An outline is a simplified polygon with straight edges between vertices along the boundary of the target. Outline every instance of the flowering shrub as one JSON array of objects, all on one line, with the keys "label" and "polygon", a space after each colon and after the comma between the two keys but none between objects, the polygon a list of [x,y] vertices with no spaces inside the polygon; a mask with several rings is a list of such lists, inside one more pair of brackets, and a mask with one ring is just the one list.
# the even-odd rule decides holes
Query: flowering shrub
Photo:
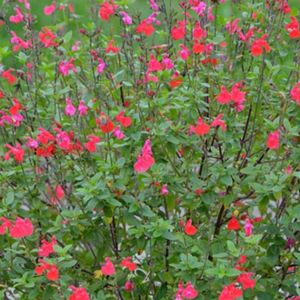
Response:
[{"label": "flowering shrub", "polygon": [[3,2],[1,9],[0,30],[1,37],[0,100],[0,201],[0,299],[61,299],[78,300],[101,299],[216,299],[223,300],[246,299],[300,299],[299,193],[300,165],[299,139],[300,123],[300,26],[298,1],[170,0],[115,0],[62,2],[19,0]]}]

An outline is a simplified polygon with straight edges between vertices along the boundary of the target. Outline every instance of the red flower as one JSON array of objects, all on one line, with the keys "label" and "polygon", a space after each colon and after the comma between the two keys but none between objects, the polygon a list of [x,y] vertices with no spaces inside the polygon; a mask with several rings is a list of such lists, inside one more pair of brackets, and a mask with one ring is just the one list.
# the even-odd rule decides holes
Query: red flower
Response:
[{"label": "red flower", "polygon": [[106,1],[102,3],[100,7],[99,14],[100,18],[105,21],[108,21],[111,15],[113,15],[118,6],[113,3],[115,2],[111,1]]},{"label": "red flower", "polygon": [[177,87],[181,85],[183,81],[183,78],[178,74],[180,73],[176,72],[172,75],[170,82],[169,80],[169,85],[172,89],[173,88]]},{"label": "red flower", "polygon": [[190,132],[194,133],[199,136],[205,135],[209,133],[210,129],[210,126],[205,123],[204,122],[202,118],[199,118],[196,126],[191,126],[190,128]]},{"label": "red flower", "polygon": [[187,22],[183,21],[178,21],[178,24],[173,27],[172,26],[171,32],[171,36],[173,40],[177,40],[184,39],[186,33],[185,24]]},{"label": "red flower", "polygon": [[118,122],[124,127],[129,127],[131,125],[132,121],[130,117],[126,117],[124,111],[121,111],[115,118],[117,122]]},{"label": "red flower", "polygon": [[220,114],[212,121],[211,126],[214,127],[221,127],[221,128],[223,132],[226,131],[227,127],[226,123],[222,120],[223,114]]},{"label": "red flower", "polygon": [[74,286],[72,286],[68,287],[72,290],[72,294],[69,296],[69,300],[90,300],[89,294],[87,293],[86,289],[82,287],[78,288]]},{"label": "red flower", "polygon": [[119,52],[119,48],[115,46],[115,44],[114,40],[110,40],[112,41],[109,41],[106,47],[105,52],[108,53],[117,53]]},{"label": "red flower", "polygon": [[240,225],[238,221],[235,217],[232,217],[229,221],[227,225],[227,229],[229,230],[233,230],[235,231],[240,229]]},{"label": "red flower", "polygon": [[54,235],[49,243],[47,240],[42,240],[42,243],[38,251],[38,255],[41,257],[47,257],[51,254],[55,252],[53,246],[57,244],[56,237],[55,239]]},{"label": "red flower", "polygon": [[15,222],[9,229],[10,236],[14,238],[21,238],[25,237],[30,236],[33,234],[33,226],[31,222],[28,218],[24,219],[23,219],[19,217],[18,216]]},{"label": "red flower", "polygon": [[56,197],[58,200],[62,200],[65,195],[64,189],[63,189],[61,185],[57,185],[55,189],[55,193]]},{"label": "red flower", "polygon": [[135,287],[133,282],[131,281],[126,281],[124,285],[124,290],[127,292],[133,291]]},{"label": "red flower", "polygon": [[88,135],[89,142],[88,140],[88,142],[84,144],[85,148],[90,152],[95,152],[96,150],[96,144],[101,141],[100,137],[93,135]]},{"label": "red flower", "polygon": [[285,28],[288,33],[289,33],[289,37],[292,39],[296,39],[300,37],[300,29],[299,24],[297,20],[294,16],[290,16],[291,22],[286,25]]},{"label": "red flower", "polygon": [[205,45],[204,43],[200,43],[196,40],[195,39],[192,50],[194,52],[192,53],[199,54],[205,52]]},{"label": "red flower", "polygon": [[101,113],[100,116],[99,120],[96,121],[103,133],[109,133],[113,131],[114,127],[114,125],[112,121],[103,113]]},{"label": "red flower", "polygon": [[45,27],[44,27],[40,33],[39,31],[39,38],[40,42],[44,45],[45,48],[53,47],[57,47],[58,45],[59,44],[55,42],[56,36],[51,30]]},{"label": "red flower", "polygon": [[201,27],[200,22],[196,22],[196,24],[194,28],[193,29],[193,38],[196,39],[202,39],[206,37],[207,36],[207,32],[203,29]]},{"label": "red flower", "polygon": [[299,106],[300,104],[300,82],[298,82],[292,89],[290,93],[292,100],[294,100]]},{"label": "red flower", "polygon": [[219,300],[235,300],[241,297],[243,293],[241,289],[237,288],[236,288],[234,283],[233,283],[229,285],[224,287],[218,299]]},{"label": "red flower", "polygon": [[221,104],[226,104],[230,103],[231,99],[231,92],[230,94],[224,86],[221,86],[221,90],[220,94],[216,97],[217,101]]},{"label": "red flower", "polygon": [[137,267],[137,264],[132,262],[132,258],[130,257],[126,257],[126,258],[122,260],[121,265],[121,266],[126,268],[131,272],[135,271]]},{"label": "red flower", "polygon": [[10,68],[9,70],[3,71],[1,75],[2,77],[2,78],[6,79],[9,84],[12,85],[16,82],[16,78],[12,73],[11,75],[12,70]]},{"label": "red flower", "polygon": [[48,271],[46,276],[48,280],[53,281],[55,281],[59,279],[59,272],[55,264],[51,265]]},{"label": "red flower", "polygon": [[275,130],[277,131],[272,132],[269,134],[266,142],[266,146],[270,149],[274,149],[275,150],[279,148],[280,146],[280,134],[279,130]]},{"label": "red flower", "polygon": [[246,263],[247,257],[245,255],[241,255],[239,258],[239,261],[238,259],[237,264],[241,265]]},{"label": "red flower", "polygon": [[25,151],[24,150],[19,143],[18,145],[17,143],[16,147],[14,147],[8,144],[3,145],[10,150],[4,155],[4,159],[9,161],[11,153],[14,157],[14,160],[19,163],[23,162],[24,158]]},{"label": "red flower", "polygon": [[237,282],[239,282],[244,290],[247,289],[251,288],[252,290],[255,286],[256,282],[254,279],[251,279],[251,276],[254,274],[250,272],[248,273],[244,273],[238,276],[240,277],[237,278]]},{"label": "red flower", "polygon": [[269,45],[265,39],[267,36],[266,34],[259,38],[253,41],[251,48],[251,52],[252,56],[259,56],[263,54],[264,50],[266,51],[264,52],[270,52],[271,50],[270,46]]},{"label": "red flower", "polygon": [[197,233],[197,229],[196,227],[192,225],[192,220],[190,219],[186,222],[185,226],[184,231],[187,235],[192,236],[196,234]]},{"label": "red flower", "polygon": [[104,265],[101,268],[101,272],[106,276],[110,276],[115,274],[115,268],[109,257],[106,257],[105,261],[106,261]]},{"label": "red flower", "polygon": [[137,26],[136,31],[136,32],[140,34],[142,33],[147,36],[149,36],[153,34],[154,30],[155,30],[153,25],[149,22],[148,22],[145,20],[144,20]]},{"label": "red flower", "polygon": [[139,173],[141,173],[146,172],[149,168],[150,170],[151,166],[155,163],[155,161],[153,157],[151,146],[151,142],[150,139],[147,139],[144,144],[143,149],[142,147],[141,153],[138,157],[136,162],[134,165],[134,170]]},{"label": "red flower", "polygon": [[5,217],[1,217],[0,219],[0,223],[1,221],[2,223],[0,226],[0,235],[4,235],[6,233],[6,229],[9,229],[11,225],[11,222],[7,219]]}]

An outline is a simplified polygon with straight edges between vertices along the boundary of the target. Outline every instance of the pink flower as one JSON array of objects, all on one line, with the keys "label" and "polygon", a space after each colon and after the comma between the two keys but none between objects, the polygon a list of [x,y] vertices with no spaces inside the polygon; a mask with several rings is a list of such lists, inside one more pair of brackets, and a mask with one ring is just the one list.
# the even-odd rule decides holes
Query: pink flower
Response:
[{"label": "pink flower", "polygon": [[16,221],[15,222],[9,229],[10,236],[14,238],[21,238],[25,237],[30,236],[33,234],[33,226],[31,222],[28,218],[24,219],[17,217]]},{"label": "pink flower", "polygon": [[103,59],[99,58],[98,63],[97,69],[97,73],[99,74],[103,73],[104,70],[106,66],[105,61],[104,63]]},{"label": "pink flower", "polygon": [[131,281],[126,281],[124,285],[124,289],[126,292],[130,292],[134,290],[135,286],[133,282]]},{"label": "pink flower", "polygon": [[184,288],[184,286],[180,281],[178,284],[178,288],[176,292],[175,299],[176,300],[193,299],[195,299],[197,296],[198,298],[198,293],[193,286],[191,282],[188,282]]},{"label": "pink flower", "polygon": [[230,103],[231,99],[231,95],[230,92],[228,92],[226,88],[224,87],[226,86],[221,86],[221,90],[220,94],[216,97],[217,101],[221,104],[226,104]]},{"label": "pink flower", "polygon": [[145,142],[140,155],[138,156],[137,161],[134,165],[134,168],[136,172],[141,173],[146,172],[149,168],[150,170],[151,166],[155,163],[155,161],[152,154],[151,143],[150,139],[147,139]]},{"label": "pink flower", "polygon": [[156,0],[149,0],[151,9],[154,11],[158,11],[159,10],[159,6],[157,5]]},{"label": "pink flower", "polygon": [[55,191],[56,198],[59,200],[62,200],[64,198],[65,194],[65,193],[63,188],[60,184],[56,186]]},{"label": "pink flower", "polygon": [[180,55],[182,59],[186,61],[189,57],[190,56],[190,52],[186,46],[182,44],[180,46],[181,48]]},{"label": "pink flower", "polygon": [[220,114],[212,121],[211,126],[214,127],[221,127],[221,128],[223,132],[226,131],[227,127],[226,123],[222,120],[223,114]]},{"label": "pink flower", "polygon": [[163,195],[167,195],[169,193],[168,189],[167,184],[163,184],[162,189],[161,187],[160,194]]},{"label": "pink flower", "polygon": [[132,19],[126,12],[122,11],[121,10],[119,14],[121,15],[123,23],[126,25],[131,25],[132,23]]},{"label": "pink flower", "polygon": [[30,9],[30,5],[28,0],[19,0],[19,3],[24,3],[25,8],[28,10]]},{"label": "pink flower", "polygon": [[86,115],[88,110],[88,108],[85,104],[83,100],[80,100],[78,107],[79,114],[81,117]]},{"label": "pink flower", "polygon": [[198,295],[198,293],[194,288],[191,282],[188,282],[185,288],[184,288],[182,292],[182,296],[186,299],[195,299]]},{"label": "pink flower", "polygon": [[9,22],[15,23],[19,23],[23,21],[24,19],[24,15],[22,13],[21,9],[17,7],[15,9],[16,14],[12,16],[10,16],[9,20],[11,21]]},{"label": "pink flower", "polygon": [[46,240],[42,240],[42,243],[39,249],[38,254],[41,257],[47,257],[51,254],[55,252],[53,246],[57,244],[56,237],[53,236],[50,242],[49,242]]},{"label": "pink flower", "polygon": [[72,100],[69,98],[67,98],[66,101],[65,114],[68,116],[72,116],[76,113],[76,109],[74,105],[72,104]]},{"label": "pink flower", "polygon": [[68,287],[72,290],[72,294],[69,296],[69,300],[90,300],[89,294],[87,293],[86,289],[82,287],[78,288],[74,286],[72,286]]},{"label": "pink flower", "polygon": [[199,16],[203,16],[207,5],[206,4],[205,2],[201,1],[197,4],[199,5],[193,6],[191,7],[193,11],[195,11]]},{"label": "pink flower", "polygon": [[229,285],[224,287],[218,299],[219,300],[236,300],[242,297],[243,293],[241,289],[237,288],[234,283],[233,283]]},{"label": "pink flower", "polygon": [[245,224],[244,227],[245,235],[247,236],[251,236],[253,231],[253,224],[252,224],[250,219],[247,219]]},{"label": "pink flower", "polygon": [[162,64],[164,68],[165,69],[169,70],[174,68],[174,64],[172,60],[169,58],[168,54],[165,54],[162,60]]},{"label": "pink flower", "polygon": [[300,104],[300,81],[291,89],[290,93],[292,100],[294,100],[299,106]]},{"label": "pink flower", "polygon": [[43,9],[45,15],[49,15],[53,14],[56,9],[56,4],[53,2],[51,5],[47,6],[44,7],[44,11]]},{"label": "pink flower", "polygon": [[123,132],[121,131],[120,126],[116,126],[118,127],[115,127],[113,131],[113,135],[118,139],[120,140],[124,138],[125,136]]},{"label": "pink flower", "polygon": [[269,134],[266,142],[266,146],[270,149],[274,150],[279,149],[280,145],[280,134],[279,130],[275,130],[277,131],[272,132]]},{"label": "pink flower", "polygon": [[0,222],[2,222],[2,224],[0,226],[0,235],[4,235],[6,233],[6,229],[9,229],[11,225],[11,223],[8,219],[4,217],[0,217]]},{"label": "pink flower", "polygon": [[19,163],[24,161],[24,156],[25,152],[19,143],[16,143],[18,144],[14,147],[8,144],[3,145],[10,150],[4,155],[4,159],[9,161],[11,153],[14,157],[14,160]]},{"label": "pink flower", "polygon": [[101,268],[101,272],[106,276],[110,276],[115,274],[115,268],[109,257],[106,257],[105,261],[106,261],[104,265]]},{"label": "pink flower", "polygon": [[147,72],[151,73],[152,72],[159,71],[163,70],[163,67],[161,63],[157,60],[153,54],[150,55],[150,60],[148,64],[148,68]]},{"label": "pink flower", "polygon": [[244,273],[238,276],[237,281],[238,282],[242,285],[243,290],[251,288],[252,290],[255,287],[256,283],[256,281],[250,277],[254,276],[253,275],[253,273],[249,272],[248,273]]},{"label": "pink flower", "polygon": [[59,67],[59,72],[64,76],[66,76],[70,74],[68,73],[72,70],[75,74],[77,71],[77,70],[74,64],[73,63],[75,59],[73,58],[71,58],[67,61],[61,61],[59,64],[58,69]]}]

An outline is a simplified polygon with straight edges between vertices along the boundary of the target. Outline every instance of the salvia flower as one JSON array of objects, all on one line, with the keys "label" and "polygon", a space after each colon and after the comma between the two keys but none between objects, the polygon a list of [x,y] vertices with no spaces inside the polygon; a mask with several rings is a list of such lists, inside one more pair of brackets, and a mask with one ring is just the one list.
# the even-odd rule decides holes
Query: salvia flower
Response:
[{"label": "salvia flower", "polygon": [[106,276],[110,276],[115,274],[115,268],[109,257],[107,257],[106,256],[105,261],[104,265],[101,268],[101,270],[102,274]]},{"label": "salvia flower", "polygon": [[120,11],[119,14],[121,15],[123,23],[126,25],[131,25],[132,23],[132,19],[126,12],[122,11]]},{"label": "salvia flower", "polygon": [[271,51],[271,49],[269,45],[265,39],[266,39],[268,35],[266,34],[265,33],[262,37],[254,40],[251,47],[251,53],[254,57],[262,55],[264,52],[268,52],[267,53]]},{"label": "salvia flower", "polygon": [[290,16],[291,22],[286,25],[285,28],[288,33],[289,33],[289,37],[292,39],[296,39],[300,38],[300,28],[299,24],[297,20],[294,16]]},{"label": "salvia flower", "polygon": [[256,284],[256,280],[252,279],[253,273],[249,272],[248,273],[244,273],[239,275],[237,279],[237,283],[238,281],[242,286],[243,289],[252,289],[254,288]]},{"label": "salvia flower", "polygon": [[15,15],[10,16],[9,20],[11,21],[9,22],[15,23],[19,23],[23,21],[24,20],[24,16],[20,8],[18,7],[16,7],[15,10]]},{"label": "salvia flower", "polygon": [[18,216],[16,220],[9,228],[9,233],[11,237],[16,238],[23,238],[29,236],[31,236],[33,233],[34,228],[31,222],[28,218],[24,219],[19,217]]},{"label": "salvia flower", "polygon": [[57,241],[55,236],[54,235],[51,239],[51,240],[49,243],[47,240],[43,239],[41,243],[41,246],[39,247],[38,254],[39,257],[48,257],[50,254],[55,253],[53,246],[57,244]]},{"label": "salvia flower", "polygon": [[235,231],[240,229],[240,225],[238,221],[235,217],[232,217],[227,224],[227,228],[228,230],[232,230]]},{"label": "salvia flower", "polygon": [[277,130],[275,131],[270,133],[268,136],[266,143],[266,145],[269,149],[274,150],[279,149],[280,145],[280,134],[279,130]]},{"label": "salvia flower", "polygon": [[69,60],[65,61],[61,61],[59,64],[58,68],[60,73],[64,76],[68,76],[71,70],[72,71],[77,74],[77,70],[74,64],[73,64],[75,60],[74,58],[70,58]]},{"label": "salvia flower", "polygon": [[47,6],[45,6],[43,10],[44,14],[48,16],[49,15],[51,15],[55,12],[56,8],[56,4],[53,2],[51,5]]},{"label": "salvia flower", "polygon": [[137,264],[133,262],[132,263],[132,259],[131,257],[127,257],[123,259],[121,263],[121,266],[127,269],[131,272],[135,271],[137,267]]},{"label": "salvia flower", "polygon": [[13,155],[15,161],[19,163],[23,162],[24,158],[25,151],[24,150],[21,145],[22,144],[17,143],[16,146],[12,146],[9,144],[5,144],[4,146],[10,150],[4,155],[4,159],[7,160],[9,160],[11,155]]},{"label": "salvia flower", "polygon": [[290,93],[292,100],[294,100],[299,106],[300,104],[300,81],[291,89]]},{"label": "salvia flower", "polygon": [[187,221],[185,225],[184,230],[184,231],[187,235],[192,236],[196,234],[197,233],[197,229],[196,227],[192,225],[192,220],[190,219],[188,220]]},{"label": "salvia flower", "polygon": [[243,293],[241,289],[236,287],[234,283],[233,283],[229,285],[224,287],[220,295],[219,296],[218,300],[236,300],[242,297]]},{"label": "salvia flower", "polygon": [[254,227],[250,219],[247,219],[244,226],[245,235],[247,236],[251,236],[253,231],[253,227]]},{"label": "salvia flower", "polygon": [[70,98],[66,98],[65,114],[68,116],[72,116],[76,113],[76,109],[74,105],[72,104],[72,100]]},{"label": "salvia flower", "polygon": [[88,294],[86,289],[82,287],[78,287],[80,288],[73,286],[68,287],[72,290],[72,294],[69,296],[69,300],[90,300],[89,294]]},{"label": "salvia flower", "polygon": [[105,0],[100,6],[99,14],[100,18],[104,21],[109,21],[110,17],[115,13],[115,11],[118,7],[115,3],[114,5],[114,1],[110,0],[111,1]]},{"label": "salvia flower", "polygon": [[135,164],[134,163],[134,168],[136,172],[141,173],[146,172],[149,168],[150,170],[151,166],[155,163],[155,161],[153,157],[151,146],[151,142],[148,138],[145,142],[140,155],[139,155]]}]

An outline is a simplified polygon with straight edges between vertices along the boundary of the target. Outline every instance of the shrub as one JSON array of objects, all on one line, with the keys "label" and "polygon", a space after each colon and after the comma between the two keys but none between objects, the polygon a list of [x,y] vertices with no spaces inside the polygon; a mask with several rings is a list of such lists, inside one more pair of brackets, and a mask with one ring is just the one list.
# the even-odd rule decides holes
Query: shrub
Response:
[{"label": "shrub", "polygon": [[156,0],[144,1],[114,0],[66,3],[49,3],[21,0],[2,3],[1,17],[0,131],[1,206],[0,211],[0,294],[3,299],[66,299],[73,300],[104,299],[263,299],[300,299],[299,276],[299,186],[300,170],[299,161],[300,97],[299,4],[285,0],[263,1],[244,1]]}]

